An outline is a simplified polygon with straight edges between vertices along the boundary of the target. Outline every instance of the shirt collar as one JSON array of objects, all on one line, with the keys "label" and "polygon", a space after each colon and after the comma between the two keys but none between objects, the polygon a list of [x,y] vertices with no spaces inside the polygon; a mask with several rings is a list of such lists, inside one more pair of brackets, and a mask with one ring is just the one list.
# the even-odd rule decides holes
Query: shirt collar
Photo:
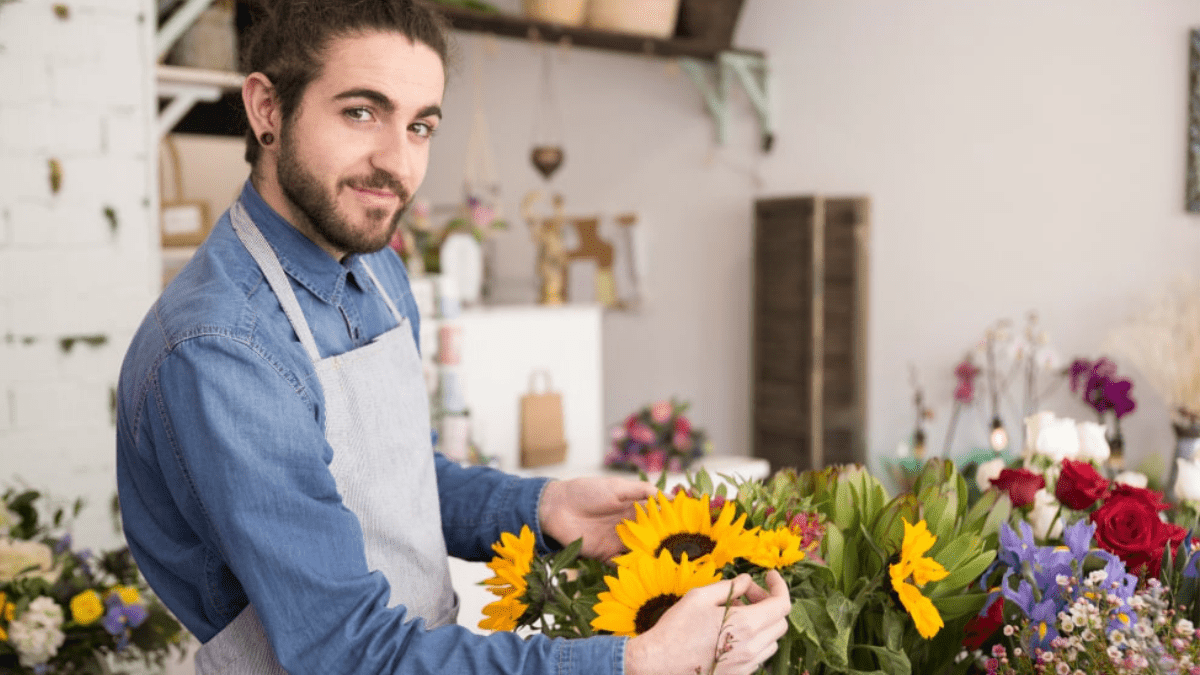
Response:
[{"label": "shirt collar", "polygon": [[242,190],[240,200],[253,221],[273,248],[285,272],[319,298],[329,303],[336,304],[344,289],[348,273],[359,256],[353,255],[347,257],[344,262],[335,261],[330,255],[292,225],[262,198],[248,178]]}]

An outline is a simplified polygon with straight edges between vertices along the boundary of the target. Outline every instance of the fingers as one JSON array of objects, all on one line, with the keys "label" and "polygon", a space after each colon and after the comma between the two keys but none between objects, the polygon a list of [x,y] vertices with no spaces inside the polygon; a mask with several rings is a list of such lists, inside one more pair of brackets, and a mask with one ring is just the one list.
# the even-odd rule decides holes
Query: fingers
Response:
[{"label": "fingers", "polygon": [[646,500],[657,494],[657,487],[647,482],[623,478],[608,478],[613,495],[621,502],[634,502]]},{"label": "fingers", "polygon": [[706,604],[723,606],[732,599],[737,599],[746,594],[750,587],[758,588],[748,574],[741,574],[732,579],[721,581],[689,591],[688,595],[695,595],[698,601]]}]

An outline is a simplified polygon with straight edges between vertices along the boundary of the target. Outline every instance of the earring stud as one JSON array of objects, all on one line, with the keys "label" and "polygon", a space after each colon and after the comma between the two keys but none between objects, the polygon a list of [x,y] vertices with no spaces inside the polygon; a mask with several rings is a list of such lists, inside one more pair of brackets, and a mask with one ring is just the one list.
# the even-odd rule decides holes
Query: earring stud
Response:
[{"label": "earring stud", "polygon": [[263,146],[270,145],[274,142],[274,135],[269,131],[264,133],[260,136],[260,140]]}]

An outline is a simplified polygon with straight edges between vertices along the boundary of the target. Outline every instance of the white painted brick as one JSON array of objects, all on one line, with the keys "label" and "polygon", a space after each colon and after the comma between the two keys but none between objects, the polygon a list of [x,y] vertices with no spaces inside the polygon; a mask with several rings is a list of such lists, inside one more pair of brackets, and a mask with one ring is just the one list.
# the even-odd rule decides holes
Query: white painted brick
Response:
[{"label": "white painted brick", "polygon": [[6,152],[0,152],[0,203],[12,204],[21,199],[49,199],[51,195],[49,180],[50,169],[47,157],[29,154]]},{"label": "white painted brick", "polygon": [[37,103],[0,105],[0,148],[21,152],[40,152],[58,156],[86,154],[99,154],[102,149],[103,128],[101,112],[93,106],[51,104],[46,101]]},{"label": "white painted brick", "polygon": [[63,201],[70,202],[103,204],[111,201],[114,195],[127,194],[136,189],[138,193],[144,193],[149,167],[148,163],[143,160],[102,157],[60,158],[63,176],[61,192],[56,196]]},{"label": "white painted brick", "polygon": [[106,230],[102,215],[97,208],[89,209],[79,205],[56,202],[46,204],[30,202],[20,202],[11,209],[12,244],[17,247],[26,247],[56,245],[68,245],[103,242],[102,234]]},{"label": "white painted brick", "polygon": [[[6,335],[11,333],[11,312],[9,307],[10,303],[6,297],[0,296],[0,340]],[[3,349],[3,343],[0,342],[0,349]]]},{"label": "white painted brick", "polygon": [[[6,83],[3,98],[5,103],[26,103],[42,101],[48,101],[51,95],[48,56],[41,54],[16,59],[10,47],[6,46],[4,38],[0,37],[0,75],[0,82]],[[0,26],[5,21],[0,18]]]},{"label": "white painted brick", "polygon": [[75,383],[43,379],[32,381],[17,381],[12,385],[15,393],[15,427],[20,430],[33,429],[55,430],[68,428],[76,423],[72,415],[84,405],[84,390]]},{"label": "white painted brick", "polygon": [[[3,381],[9,385],[18,381],[31,381],[40,378],[46,378],[48,373],[56,372],[57,345],[47,336],[36,337],[22,331],[17,326],[11,335],[7,334],[0,339],[0,367],[2,365]],[[26,342],[32,338],[34,342]]]},{"label": "white painted brick", "polygon": [[58,255],[53,249],[37,250],[8,248],[0,250],[0,293],[11,299],[35,292],[44,294],[49,292],[49,285],[34,283],[39,279],[43,279],[59,268]]},{"label": "white painted brick", "polygon": [[5,249],[11,245],[11,214],[9,205],[0,201],[0,257],[2,257]]},{"label": "white painted brick", "polygon": [[60,314],[55,307],[56,299],[53,293],[39,296],[17,296],[11,298],[12,323],[14,334],[21,338],[32,337],[44,342],[57,334],[56,318]]},{"label": "white painted brick", "polygon": [[72,19],[64,30],[75,34],[66,38],[71,42],[86,45],[81,48],[52,51],[49,59],[52,97],[57,102],[139,106],[143,104],[148,84],[145,69],[150,60],[145,55],[141,25],[130,17],[94,14],[86,19]]},{"label": "white painted brick", "polygon": [[112,157],[146,159],[149,142],[148,130],[152,122],[147,117],[144,110],[134,107],[114,107],[107,109],[103,119],[103,136],[102,151]]},{"label": "white painted brick", "polygon": [[[3,439],[5,433],[11,429],[13,425],[13,415],[11,402],[13,397],[8,386],[4,383],[0,383],[0,438]],[[1,439],[0,441],[0,445],[4,445]]]},{"label": "white painted brick", "polygon": [[4,47],[3,59],[14,58],[21,61],[37,59],[49,53],[57,44],[55,37],[58,21],[55,17],[51,3],[35,0],[24,0],[0,6],[0,46]]}]

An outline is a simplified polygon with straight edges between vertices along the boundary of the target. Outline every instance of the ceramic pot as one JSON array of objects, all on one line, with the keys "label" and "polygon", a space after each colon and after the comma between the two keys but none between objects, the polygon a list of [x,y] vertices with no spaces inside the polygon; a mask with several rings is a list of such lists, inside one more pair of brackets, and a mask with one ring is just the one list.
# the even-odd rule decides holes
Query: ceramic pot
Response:
[{"label": "ceramic pot", "polygon": [[1174,486],[1178,475],[1178,468],[1177,459],[1193,459],[1200,448],[1200,428],[1192,426],[1182,426],[1178,424],[1173,424],[1175,435],[1175,452],[1170,461],[1169,477],[1165,487],[1166,500],[1174,502],[1176,499]]},{"label": "ceramic pot", "polygon": [[572,26],[579,26],[583,24],[585,19],[587,6],[586,0],[522,0],[522,7],[524,15],[531,19]]},{"label": "ceramic pot", "polygon": [[680,0],[591,0],[588,10],[587,26],[598,29],[657,38],[669,38],[674,34],[679,8]]}]

